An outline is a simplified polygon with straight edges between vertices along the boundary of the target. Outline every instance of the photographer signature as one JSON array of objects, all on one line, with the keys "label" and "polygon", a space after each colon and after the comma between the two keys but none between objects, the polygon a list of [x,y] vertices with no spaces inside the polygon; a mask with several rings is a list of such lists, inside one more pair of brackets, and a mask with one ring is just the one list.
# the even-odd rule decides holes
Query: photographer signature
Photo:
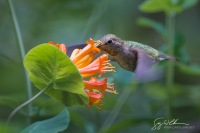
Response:
[{"label": "photographer signature", "polygon": [[153,125],[152,130],[157,130],[155,129],[160,130],[162,126],[166,126],[179,125],[183,125],[187,126],[190,124],[184,123],[180,123],[179,124],[178,119],[171,119],[173,120],[166,119],[164,117],[158,118],[154,120],[154,127]]}]

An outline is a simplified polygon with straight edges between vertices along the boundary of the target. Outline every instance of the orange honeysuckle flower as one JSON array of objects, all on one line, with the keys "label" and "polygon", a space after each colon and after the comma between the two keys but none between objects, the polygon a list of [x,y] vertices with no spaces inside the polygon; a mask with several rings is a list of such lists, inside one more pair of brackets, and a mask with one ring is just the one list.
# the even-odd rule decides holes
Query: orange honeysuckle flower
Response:
[{"label": "orange honeysuckle flower", "polygon": [[[86,92],[89,97],[89,102],[86,106],[90,107],[93,105],[91,104],[96,104],[101,110],[101,108],[102,105],[101,100],[103,96],[103,94],[101,93],[87,92]],[[100,105],[98,104],[101,103]]]},{"label": "orange honeysuckle flower", "polygon": [[[94,55],[101,51],[95,45],[95,43],[99,43],[100,42],[96,42],[92,39],[90,39],[89,43],[88,41],[86,42],[87,46],[86,46],[82,49],[75,49],[72,53],[70,57],[70,58],[75,65],[78,69],[80,73],[83,78],[86,78],[90,77],[90,80],[88,81],[84,80],[85,87],[84,89],[87,94],[89,98],[89,102],[87,106],[90,107],[94,104],[98,106],[100,108],[102,107],[102,103],[101,101],[103,97],[103,93],[106,92],[117,94],[117,93],[114,89],[114,84],[108,84],[107,82],[107,78],[101,79],[103,80],[98,80],[96,77],[91,77],[98,73],[100,78],[104,72],[115,72],[114,69],[114,67],[110,64],[108,59],[108,55],[106,54],[101,55],[101,56],[94,60]],[[65,45],[63,44],[55,44],[55,46],[59,48],[62,52],[66,54],[67,50]],[[48,43],[54,45],[53,41]]]},{"label": "orange honeysuckle flower", "polygon": [[111,71],[115,72],[114,71],[113,67],[114,68],[108,61],[108,56],[107,54],[103,54],[103,55],[99,57],[90,64],[87,66],[83,68],[79,69],[80,72],[83,78],[89,77],[94,75],[95,74],[100,73],[99,77],[104,73],[107,71]]},{"label": "orange honeysuckle flower", "polygon": [[105,78],[101,80],[97,80],[97,78],[95,77],[91,77],[89,81],[85,81],[84,79],[85,88],[91,91],[91,90],[95,89],[93,90],[103,91],[105,91],[116,94],[118,93],[114,90],[114,85],[112,84],[108,84],[107,82],[107,78]]},{"label": "orange honeysuckle flower", "polygon": [[65,53],[66,55],[67,51],[65,44],[54,44],[54,42],[50,41],[49,40],[48,44],[54,45],[58,48],[64,53]]},{"label": "orange honeysuckle flower", "polygon": [[79,53],[78,51],[76,55],[75,53],[75,55],[70,57],[70,58],[74,63],[80,60],[81,60],[81,58],[85,57],[88,53],[92,52],[95,53],[100,52],[100,49],[97,48],[94,44],[95,44],[94,40],[90,38],[90,42],[86,41],[88,42],[86,42],[87,46],[83,48]]},{"label": "orange honeysuckle flower", "polygon": [[102,80],[97,80],[97,78],[95,77],[91,77],[89,81],[84,81],[85,87],[86,89],[93,90],[94,89],[104,91],[107,89],[107,78],[105,78]]}]

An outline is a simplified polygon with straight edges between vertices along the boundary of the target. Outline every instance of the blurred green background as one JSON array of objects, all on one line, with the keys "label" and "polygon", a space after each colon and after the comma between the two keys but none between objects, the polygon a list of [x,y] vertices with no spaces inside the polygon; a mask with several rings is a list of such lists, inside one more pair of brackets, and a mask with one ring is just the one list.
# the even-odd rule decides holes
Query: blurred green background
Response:
[{"label": "blurred green background", "polygon": [[[200,133],[200,64],[199,54],[200,46],[200,2],[197,0],[191,0],[191,3],[186,0],[170,0],[177,5],[190,5],[186,8],[178,7],[177,12],[174,17],[174,43],[171,45],[175,56],[181,59],[181,61],[173,63],[172,77],[169,76],[165,70],[169,69],[166,61],[156,65],[162,72],[162,76],[160,79],[146,83],[137,83],[134,79],[133,74],[122,69],[115,64],[117,72],[108,74],[109,80],[115,83],[115,88],[119,93],[118,95],[108,94],[103,98],[103,109],[99,110],[95,107],[89,108],[82,106],[67,107],[70,113],[70,124],[68,128],[65,132],[74,133],[94,133],[98,132],[121,133],[143,133],[156,132],[160,133],[167,132],[177,132]],[[35,46],[44,42],[53,41],[57,43],[64,43],[68,45],[83,43],[90,38],[98,39],[104,35],[110,33],[115,34],[121,38],[128,40],[132,40],[146,44],[162,51],[168,52],[169,46],[169,41],[167,29],[168,27],[167,20],[170,15],[160,10],[145,11],[141,6],[144,0],[103,0],[99,1],[89,0],[42,0],[38,1],[24,0],[12,1],[18,21],[26,53]],[[0,0],[0,97],[0,131],[5,127],[5,122],[10,112],[18,105],[26,100],[27,96],[24,69],[19,47],[7,0]],[[42,120],[53,116],[62,110],[63,106],[47,96],[43,95],[33,102],[33,112],[32,121]],[[154,119],[161,117],[173,119],[179,119],[179,122],[188,123],[194,126],[194,129],[177,129],[167,130],[169,129],[152,130]],[[10,132],[18,132],[28,125],[26,120],[27,108],[24,108],[15,115],[11,122],[10,127]],[[33,94],[37,93],[38,89],[33,86]],[[172,81],[171,85],[168,82],[170,77]],[[162,7],[162,5],[157,4],[156,7]]]}]

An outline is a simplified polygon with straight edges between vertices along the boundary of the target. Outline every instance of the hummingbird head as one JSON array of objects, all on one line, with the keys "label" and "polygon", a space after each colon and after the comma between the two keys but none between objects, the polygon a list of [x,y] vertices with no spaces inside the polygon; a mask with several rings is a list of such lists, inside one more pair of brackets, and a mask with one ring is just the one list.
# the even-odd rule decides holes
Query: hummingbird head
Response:
[{"label": "hummingbird head", "polygon": [[99,40],[102,42],[102,43],[97,46],[99,48],[105,51],[109,54],[113,56],[115,56],[119,53],[117,52],[120,52],[120,48],[121,50],[123,46],[123,41],[119,38],[116,36],[112,34],[108,34],[104,36]]}]

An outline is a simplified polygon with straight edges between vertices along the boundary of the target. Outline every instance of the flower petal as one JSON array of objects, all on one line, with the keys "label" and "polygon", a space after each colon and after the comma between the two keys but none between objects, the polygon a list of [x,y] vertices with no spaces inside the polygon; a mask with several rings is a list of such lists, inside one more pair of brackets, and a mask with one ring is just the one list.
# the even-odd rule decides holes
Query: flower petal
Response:
[{"label": "flower petal", "polygon": [[102,93],[86,92],[89,98],[89,102],[87,106],[90,107],[93,105],[91,104],[96,104],[100,103],[103,95],[102,94]]},{"label": "flower petal", "polygon": [[85,88],[90,90],[95,89],[96,90],[105,91],[107,88],[107,78],[105,78],[102,80],[97,80],[97,78],[93,77],[88,81],[84,81],[85,87]]},{"label": "flower petal", "polygon": [[87,46],[82,49],[72,60],[73,62],[77,62],[78,61],[89,53],[91,52],[95,53],[100,52],[100,48],[99,50],[95,45],[95,43],[93,39],[90,39],[90,42],[86,42],[87,44]]},{"label": "flower petal", "polygon": [[90,64],[87,66],[83,68],[79,69],[79,70],[81,74],[84,78],[91,76],[95,74],[100,73],[99,78],[104,72],[108,71],[112,71],[114,72],[113,68],[115,68],[109,63],[108,56],[107,54],[103,54],[103,55],[99,57]]}]

